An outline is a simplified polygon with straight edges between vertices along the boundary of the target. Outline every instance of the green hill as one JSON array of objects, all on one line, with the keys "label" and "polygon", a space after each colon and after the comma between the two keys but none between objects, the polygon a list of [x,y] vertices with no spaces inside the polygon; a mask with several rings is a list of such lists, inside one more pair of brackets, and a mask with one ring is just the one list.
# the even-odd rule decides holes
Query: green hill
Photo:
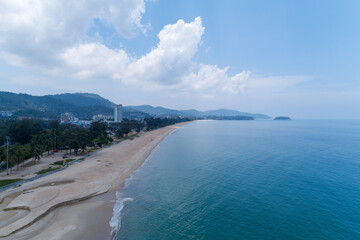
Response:
[{"label": "green hill", "polygon": [[[34,96],[27,94],[19,94],[8,92],[0,92],[0,111],[14,111],[14,117],[45,117],[56,118],[61,114],[67,112],[73,113],[77,117],[83,119],[89,119],[94,115],[100,114],[107,115],[113,115],[113,111],[114,103],[96,94],[90,93],[68,93],[52,95],[38,96]],[[194,109],[186,110],[181,110],[169,109],[161,107],[155,107],[148,105],[143,105],[139,106],[127,106],[123,107],[123,114],[124,118],[142,118],[152,116],[188,117],[201,118],[207,118],[211,117],[216,119],[218,118],[227,119],[240,118],[269,119],[270,117],[263,114],[254,114],[227,109],[223,109],[204,111],[199,111]]]},{"label": "green hill", "polygon": [[72,104],[76,106],[82,107],[95,106],[102,106],[110,108],[113,108],[116,104],[96,94],[90,93],[63,93],[65,94],[48,95],[46,96],[60,100],[64,102]]},{"label": "green hill", "polygon": [[48,96],[34,96],[27,94],[18,94],[7,92],[0,92],[0,111],[13,111],[31,109],[40,111],[45,112],[49,112],[53,113],[58,112],[63,112],[68,109],[72,109],[73,105],[68,103],[63,102]]},{"label": "green hill", "polygon": [[143,105],[139,106],[129,106],[133,109],[144,112],[150,115],[157,116],[174,116],[197,117],[248,117],[256,119],[270,119],[270,117],[266,115],[262,114],[255,113],[255,114],[245,112],[241,112],[234,110],[226,109],[222,109],[203,111],[199,111],[195,109],[183,110],[179,110],[169,109],[161,107],[155,107],[148,105]]},{"label": "green hill", "polygon": [[128,107],[148,114],[154,116],[186,116],[186,114],[184,114],[180,111],[172,109],[169,109],[161,107],[155,107],[148,105],[142,105],[138,106],[130,106]]},{"label": "green hill", "polygon": [[[113,107],[115,104],[104,98],[96,94],[86,93],[63,94],[40,96],[34,96],[27,94],[19,94],[8,92],[0,92],[0,111],[15,111],[14,116],[16,117],[20,116],[31,117],[56,117],[65,112],[71,112],[77,117],[85,119],[89,119],[94,115],[100,114],[107,115],[113,115]],[[149,115],[129,108],[125,108],[123,113],[125,118],[145,117]]]}]

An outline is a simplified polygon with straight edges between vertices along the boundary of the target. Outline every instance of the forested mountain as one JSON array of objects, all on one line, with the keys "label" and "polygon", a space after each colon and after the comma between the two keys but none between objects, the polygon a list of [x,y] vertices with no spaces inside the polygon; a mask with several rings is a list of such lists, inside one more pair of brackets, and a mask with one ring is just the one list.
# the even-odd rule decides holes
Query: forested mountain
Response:
[{"label": "forested mountain", "polygon": [[252,117],[256,119],[270,119],[270,117],[266,115],[257,113],[253,114],[254,113],[240,112],[235,110],[223,109],[220,109],[216,110],[211,110],[203,112],[204,115],[209,116],[233,116],[247,116]]},{"label": "forested mountain", "polygon": [[[19,94],[8,92],[0,92],[0,111],[14,111],[14,116],[48,117],[53,118],[63,113],[68,112],[73,113],[76,117],[88,119],[97,114],[109,115],[113,115],[113,111],[114,103],[96,94],[90,93],[69,93],[52,95],[38,96],[34,96],[27,94]],[[255,119],[270,119],[269,116],[262,114],[255,114],[226,109],[222,109],[205,111],[199,111],[194,109],[186,110],[181,110],[169,109],[161,107],[155,107],[148,105],[142,105],[140,106],[127,106],[123,107],[123,114],[125,118],[142,118],[151,116],[190,117],[198,118],[215,117],[251,117]]]},{"label": "forested mountain", "polygon": [[63,93],[65,94],[48,95],[46,96],[51,97],[60,100],[64,102],[72,104],[76,106],[84,106],[82,107],[89,106],[102,106],[110,108],[113,108],[116,104],[96,94],[92,93]]},{"label": "forested mountain", "polygon": [[32,109],[40,111],[56,111],[62,111],[63,109],[67,109],[73,106],[72,104],[69,104],[47,96],[34,96],[26,94],[17,94],[9,92],[0,92],[0,111],[10,111],[19,110]]},{"label": "forested mountain", "polygon": [[149,105],[143,105],[139,106],[129,106],[133,109],[135,109],[149,114],[155,116],[162,116],[166,115],[173,116],[199,117],[234,117],[238,116],[251,117],[255,119],[270,119],[270,117],[266,115],[262,114],[255,114],[244,112],[240,112],[235,110],[223,109],[203,111],[199,111],[195,109],[185,110],[179,110],[169,109],[161,107],[153,107]]},{"label": "forested mountain", "polygon": [[[60,94],[56,95],[34,96],[27,94],[19,94],[8,92],[0,92],[0,111],[14,111],[14,116],[48,117],[55,117],[66,112],[71,112],[77,117],[87,119],[91,118],[94,115],[100,114],[109,115],[113,115],[113,107],[115,104],[104,98],[98,95],[89,93]],[[150,115],[128,108],[124,108],[124,117],[146,117]]]},{"label": "forested mountain", "polygon": [[[162,116],[166,115],[173,116],[182,116],[185,114],[180,111],[172,109],[169,109],[161,107],[155,107],[148,105],[142,105],[138,106],[128,106],[131,108],[139,111],[144,112],[150,115],[155,116]],[[187,115],[185,116],[189,116],[191,115]]]}]

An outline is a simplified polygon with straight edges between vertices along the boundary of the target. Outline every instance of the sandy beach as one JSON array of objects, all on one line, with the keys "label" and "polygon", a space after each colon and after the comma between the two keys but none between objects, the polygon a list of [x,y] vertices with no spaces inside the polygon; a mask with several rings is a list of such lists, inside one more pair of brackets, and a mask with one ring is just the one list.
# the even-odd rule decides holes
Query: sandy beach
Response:
[{"label": "sandy beach", "polygon": [[130,140],[123,141],[108,148],[102,150],[88,157],[83,161],[70,166],[66,169],[25,184],[16,188],[12,188],[0,193],[1,202],[0,207],[0,239],[106,239],[110,237],[111,228],[109,222],[112,216],[112,212],[115,201],[115,192],[123,187],[127,178],[137,169],[141,166],[155,148],[169,133],[187,123],[182,123],[169,126],[149,132],[142,133],[140,137]]}]

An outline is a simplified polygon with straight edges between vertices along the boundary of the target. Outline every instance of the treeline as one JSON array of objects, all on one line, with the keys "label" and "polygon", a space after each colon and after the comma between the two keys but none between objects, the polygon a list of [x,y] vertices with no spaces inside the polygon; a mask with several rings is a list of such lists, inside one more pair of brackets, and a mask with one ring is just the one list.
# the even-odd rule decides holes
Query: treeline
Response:
[{"label": "treeline", "polygon": [[[19,120],[8,120],[4,119],[0,121],[0,145],[2,146],[0,149],[0,166],[2,170],[6,164],[6,136],[10,137],[11,144],[9,148],[9,167],[18,166],[22,163],[27,159],[33,157],[34,161],[39,160],[43,153],[43,152],[51,150],[53,145],[51,131],[48,129],[51,124],[53,125],[54,123],[48,123],[38,120],[29,119]],[[59,125],[57,121],[57,125]]]},{"label": "treeline", "polygon": [[72,151],[77,155],[80,151],[84,151],[89,147],[97,146],[101,147],[113,141],[113,137],[120,138],[127,137],[130,132],[134,131],[138,133],[141,131],[147,131],[173,124],[191,120],[187,118],[146,118],[142,120],[131,120],[125,119],[120,123],[92,122],[89,128],[80,127],[72,124],[60,124],[58,120],[44,121],[37,119],[26,119],[20,120],[0,119],[0,169],[4,169],[6,162],[6,136],[10,136],[9,159],[9,167],[20,166],[27,159],[32,158],[34,163],[40,160],[40,157],[47,152],[50,154],[52,150],[56,149]]},{"label": "treeline", "polygon": [[178,117],[176,118],[147,118],[145,119],[147,130],[151,130],[163,127],[170,125],[176,124],[177,123],[190,121],[193,119],[187,118],[182,118]]},{"label": "treeline", "polygon": [[[27,159],[32,158],[34,163],[40,160],[40,157],[45,153],[56,149],[74,151],[77,155],[79,151],[83,151],[88,147],[92,147],[96,145],[101,147],[103,145],[113,141],[112,134],[109,130],[108,124],[103,122],[92,122],[90,128],[85,128],[70,124],[66,124],[60,125],[57,120],[48,121],[44,121],[32,119],[25,119],[23,120],[0,120],[0,137],[1,141],[0,156],[0,168],[4,169],[6,162],[6,136],[10,136],[9,159],[9,167],[18,166],[22,164]],[[124,131],[129,133],[132,129]],[[124,137],[120,133],[118,137]]]},{"label": "treeline", "polygon": [[121,137],[127,136],[130,131],[135,131],[138,133],[141,131],[148,131],[174,124],[182,122],[191,121],[191,119],[189,118],[182,118],[178,117],[172,118],[156,118],[150,117],[144,119],[140,121],[136,120],[131,120],[125,119],[120,123],[114,123],[109,126],[109,130],[115,133],[115,136],[118,137],[123,138]]}]

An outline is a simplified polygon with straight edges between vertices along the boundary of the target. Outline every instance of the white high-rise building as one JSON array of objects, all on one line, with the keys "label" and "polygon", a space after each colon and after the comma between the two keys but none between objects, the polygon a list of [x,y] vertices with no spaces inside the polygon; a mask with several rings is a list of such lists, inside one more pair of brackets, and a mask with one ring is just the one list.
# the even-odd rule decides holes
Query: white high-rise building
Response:
[{"label": "white high-rise building", "polygon": [[114,122],[121,122],[122,120],[122,104],[118,104],[120,105],[116,105],[114,108]]}]

